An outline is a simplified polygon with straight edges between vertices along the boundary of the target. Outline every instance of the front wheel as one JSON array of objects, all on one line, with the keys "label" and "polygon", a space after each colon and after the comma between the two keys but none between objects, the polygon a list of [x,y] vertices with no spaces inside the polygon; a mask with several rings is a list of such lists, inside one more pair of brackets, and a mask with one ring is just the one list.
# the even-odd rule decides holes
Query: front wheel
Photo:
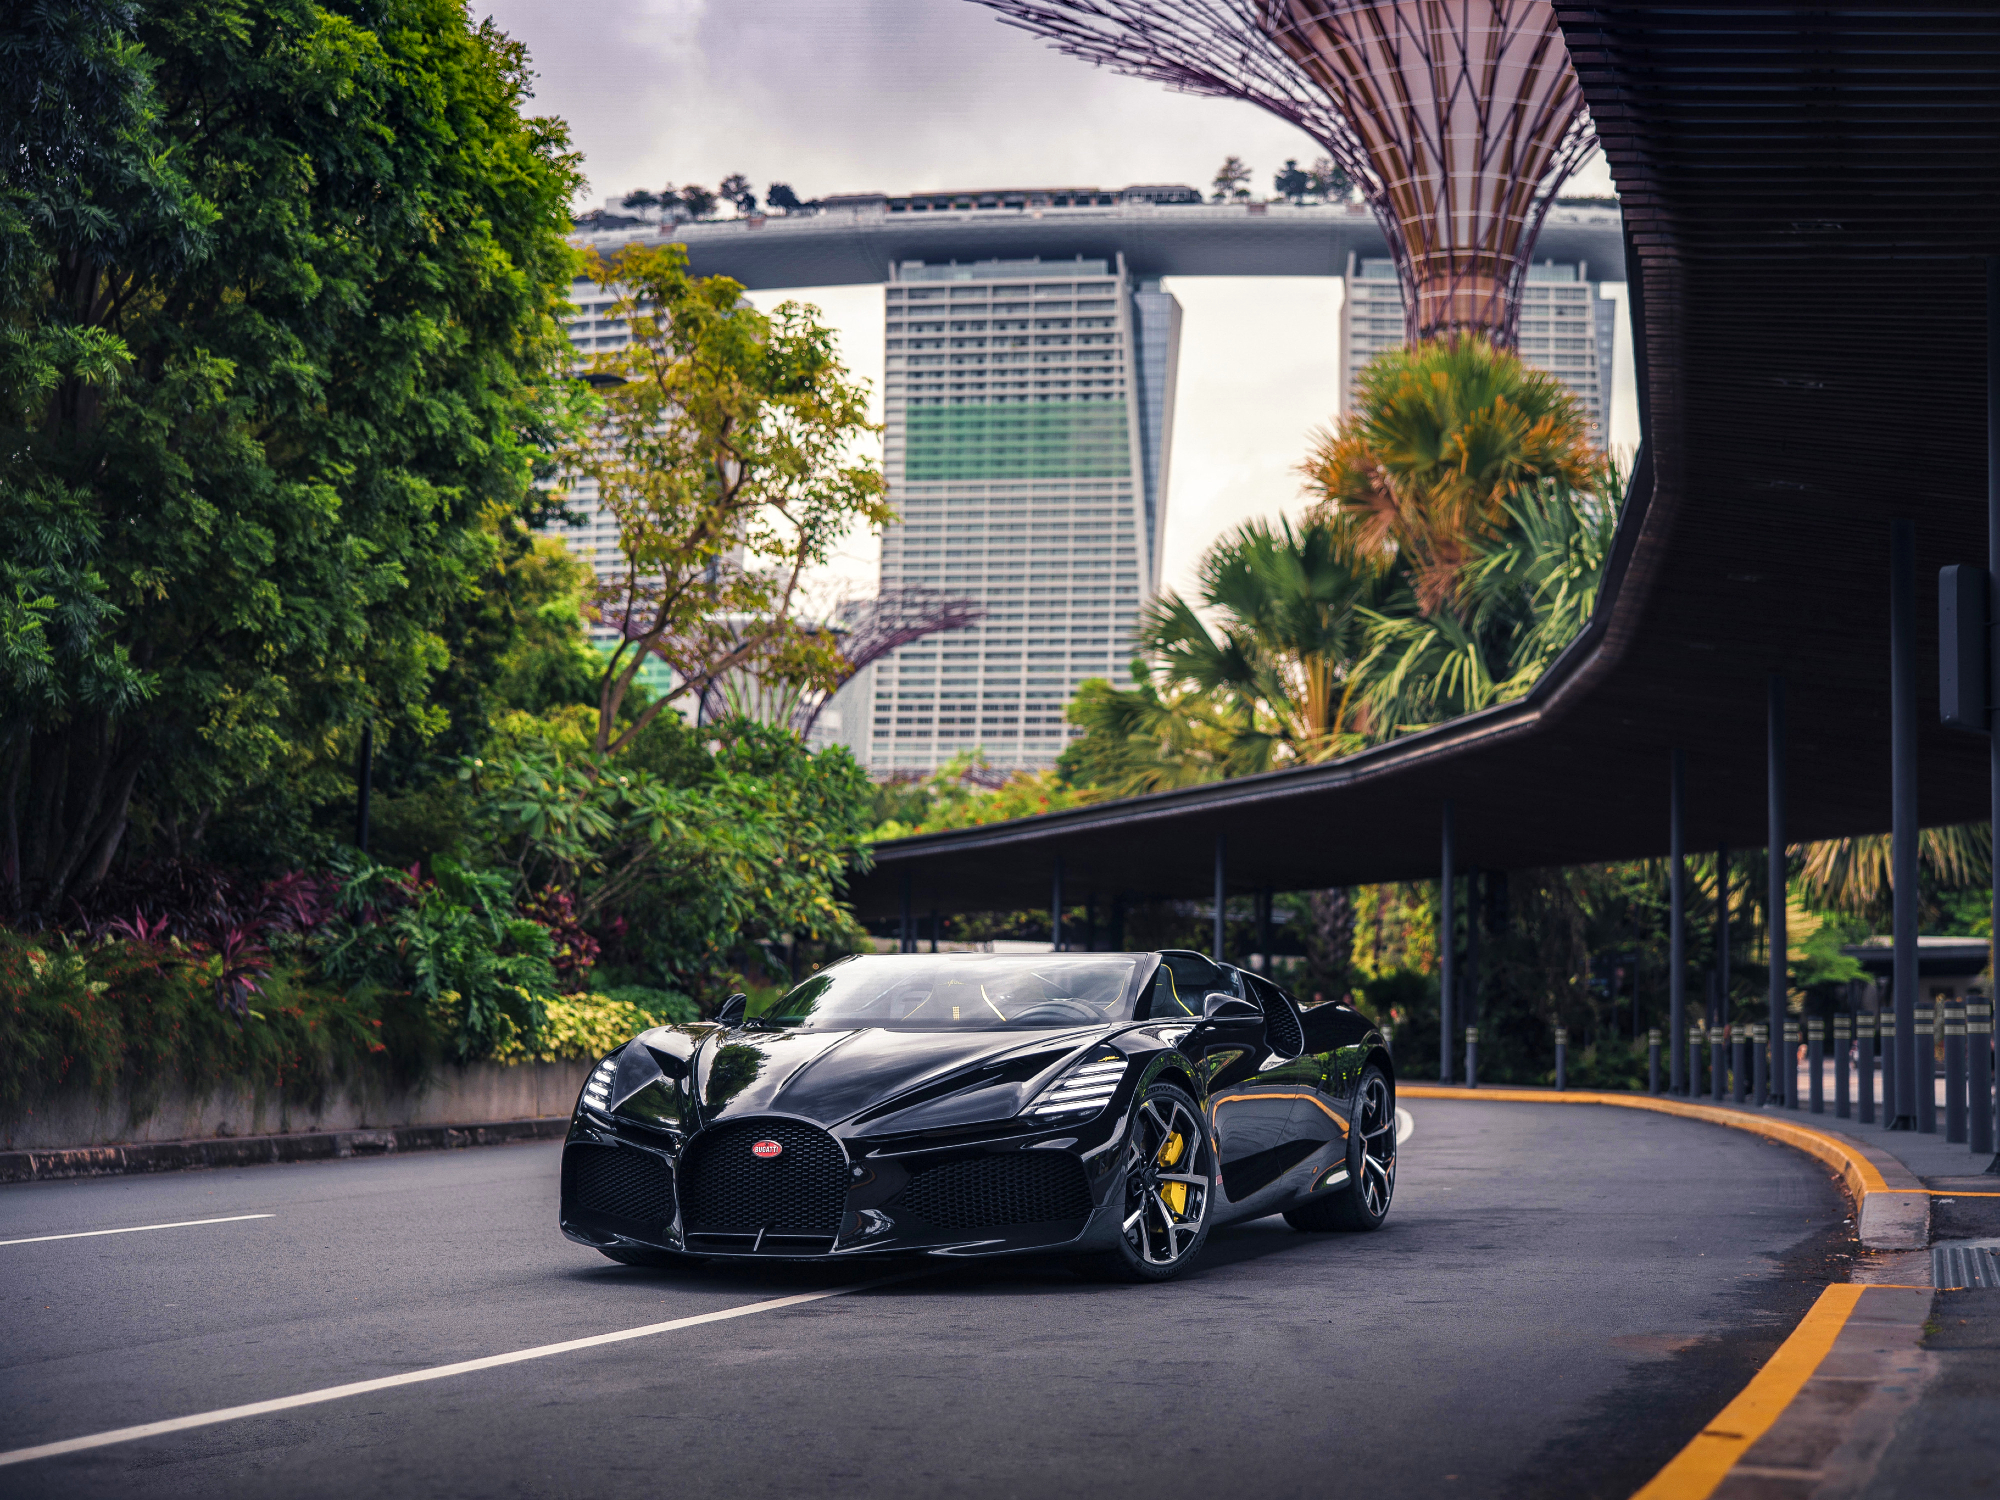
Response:
[{"label": "front wheel", "polygon": [[1293,1228],[1305,1231],[1373,1231],[1387,1218],[1394,1191],[1396,1164],[1396,1120],[1392,1094],[1384,1074],[1372,1063],[1364,1071],[1349,1124],[1347,1162],[1349,1185],[1284,1213]]},{"label": "front wheel", "polygon": [[1150,1086],[1135,1104],[1127,1132],[1124,1165],[1125,1184],[1120,1239],[1115,1249],[1082,1264],[1080,1268],[1115,1280],[1157,1282],[1176,1276],[1197,1257],[1205,1242],[1216,1185],[1216,1159],[1199,1104],[1174,1084],[1160,1082]]}]

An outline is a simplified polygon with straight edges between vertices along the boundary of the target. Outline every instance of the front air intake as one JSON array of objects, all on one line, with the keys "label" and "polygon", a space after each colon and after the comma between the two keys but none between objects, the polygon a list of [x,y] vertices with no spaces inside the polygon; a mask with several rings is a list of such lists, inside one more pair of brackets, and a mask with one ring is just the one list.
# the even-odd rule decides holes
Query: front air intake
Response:
[{"label": "front air intake", "polygon": [[688,1145],[680,1167],[684,1227],[689,1234],[809,1236],[830,1238],[838,1233],[848,1190],[848,1165],[842,1148],[828,1132],[796,1120],[750,1120],[729,1122],[701,1132]]},{"label": "front air intake", "polygon": [[568,1148],[563,1165],[569,1178],[572,1202],[579,1210],[624,1221],[653,1231],[663,1227],[674,1215],[673,1177],[667,1162],[652,1153],[632,1148],[578,1145]]},{"label": "front air intake", "polygon": [[920,1170],[884,1209],[897,1222],[914,1221],[952,1232],[1085,1219],[1093,1208],[1081,1161],[1064,1151],[1036,1150],[961,1159]]}]

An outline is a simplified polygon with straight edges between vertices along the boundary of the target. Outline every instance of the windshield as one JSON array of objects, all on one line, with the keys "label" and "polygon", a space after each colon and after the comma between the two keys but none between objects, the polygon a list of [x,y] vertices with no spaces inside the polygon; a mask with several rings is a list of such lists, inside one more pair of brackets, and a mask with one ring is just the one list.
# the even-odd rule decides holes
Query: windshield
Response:
[{"label": "windshield", "polygon": [[883,1027],[915,1030],[1053,1028],[1130,1019],[1136,972],[1153,961],[1142,955],[1046,955],[1013,957],[981,955],[868,955],[845,961],[798,986],[756,1019],[763,1024],[823,1028]]}]

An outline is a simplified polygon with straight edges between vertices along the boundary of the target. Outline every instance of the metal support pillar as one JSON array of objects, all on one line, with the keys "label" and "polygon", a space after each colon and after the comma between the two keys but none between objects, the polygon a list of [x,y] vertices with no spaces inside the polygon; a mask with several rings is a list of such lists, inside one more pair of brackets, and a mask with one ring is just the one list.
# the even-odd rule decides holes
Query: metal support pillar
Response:
[{"label": "metal support pillar", "polygon": [[1219,964],[1225,961],[1226,891],[1226,834],[1217,833],[1214,856],[1214,909],[1211,957]]},{"label": "metal support pillar", "polygon": [[1879,1018],[1875,1013],[1862,1013],[1856,1017],[1856,1058],[1858,1090],[1858,1117],[1861,1123],[1874,1124],[1876,1117],[1876,1043]]},{"label": "metal support pillar", "polygon": [[1064,951],[1063,911],[1064,907],[1063,870],[1063,857],[1057,854],[1054,860],[1052,884],[1052,949],[1056,952]]},{"label": "metal support pillar", "polygon": [[1886,1112],[1891,1130],[1915,1129],[1919,1122],[1916,1008],[1919,999],[1917,922],[1918,916],[1917,698],[1914,523],[1900,518],[1891,525],[1892,859],[1895,1034],[1895,1084],[1885,1091],[1894,1102]]},{"label": "metal support pillar", "polygon": [[[1769,969],[1768,1001],[1770,1036],[1775,1047],[1785,1038],[1788,990],[1786,899],[1788,890],[1785,824],[1785,683],[1782,675],[1774,673],[1768,678],[1767,719],[1767,897]],[[1797,1055],[1791,1054],[1779,1065],[1774,1053],[1772,1082],[1780,1103],[1797,1108]]]},{"label": "metal support pillar", "polygon": [[[1987,481],[1989,602],[1994,594],[1994,580],[2000,580],[2000,256],[1987,260]],[[1982,1154],[1994,1150],[1994,1113],[1989,1093],[1993,1063],[1991,1044],[1991,1001],[1989,997],[1984,1027],[1967,1026],[1976,1056],[1971,1073],[1974,1082],[1975,1118],[1969,1129],[1971,1151]],[[2000,733],[1989,733],[1991,827],[2000,827]],[[1995,991],[2000,994],[2000,877],[1989,871],[1993,892]],[[1986,1168],[1989,1172],[2000,1166],[2000,1157]],[[1989,660],[1999,659],[1989,648]]]},{"label": "metal support pillar", "polygon": [[1835,1067],[1835,1118],[1846,1119],[1851,1118],[1851,1085],[1852,1017],[1847,1015],[1833,1017],[1832,1026],[1833,1037],[1832,1044]]},{"label": "metal support pillar", "polygon": [[1968,1144],[1973,1155],[1991,1155],[1994,1150],[1994,1112],[1992,1056],[1992,1005],[1984,996],[1970,996],[1966,1008],[1968,1063]]},{"label": "metal support pillar", "polygon": [[1671,1049],[1669,1092],[1677,1096],[1687,1093],[1689,1061],[1684,1051],[1687,1020],[1685,986],[1686,950],[1686,871],[1684,829],[1685,801],[1685,753],[1678,748],[1671,752],[1669,817],[1670,869],[1669,1038]]},{"label": "metal support pillar", "polygon": [[1965,1008],[1958,1004],[1948,1004],[1944,1009],[1946,1116],[1946,1139],[1948,1143],[1963,1144],[1967,1141],[1966,1036]]},{"label": "metal support pillar", "polygon": [[1439,1080],[1447,1085],[1453,1081],[1453,1053],[1455,984],[1457,975],[1455,910],[1456,876],[1454,865],[1454,815],[1452,801],[1445,800],[1442,811],[1440,973],[1440,1041]]}]

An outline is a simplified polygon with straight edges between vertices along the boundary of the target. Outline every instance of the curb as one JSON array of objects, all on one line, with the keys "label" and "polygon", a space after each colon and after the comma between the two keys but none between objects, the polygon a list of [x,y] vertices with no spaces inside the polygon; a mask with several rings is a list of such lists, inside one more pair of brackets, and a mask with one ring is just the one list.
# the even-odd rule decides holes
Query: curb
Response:
[{"label": "curb", "polygon": [[42,1150],[0,1152],[0,1184],[344,1158],[556,1139],[564,1137],[571,1117],[565,1116],[452,1126],[430,1125],[244,1137],[231,1137]]},{"label": "curb", "polygon": [[1855,1204],[1857,1236],[1865,1246],[1879,1250],[1925,1249],[1929,1243],[1929,1191],[1905,1165],[1888,1154],[1844,1137],[1749,1111],[1658,1096],[1599,1091],[1508,1088],[1469,1088],[1438,1085],[1403,1085],[1396,1090],[1399,1098],[1452,1099],[1466,1101],[1589,1104],[1648,1110],[1755,1133],[1798,1149],[1834,1168]]}]

